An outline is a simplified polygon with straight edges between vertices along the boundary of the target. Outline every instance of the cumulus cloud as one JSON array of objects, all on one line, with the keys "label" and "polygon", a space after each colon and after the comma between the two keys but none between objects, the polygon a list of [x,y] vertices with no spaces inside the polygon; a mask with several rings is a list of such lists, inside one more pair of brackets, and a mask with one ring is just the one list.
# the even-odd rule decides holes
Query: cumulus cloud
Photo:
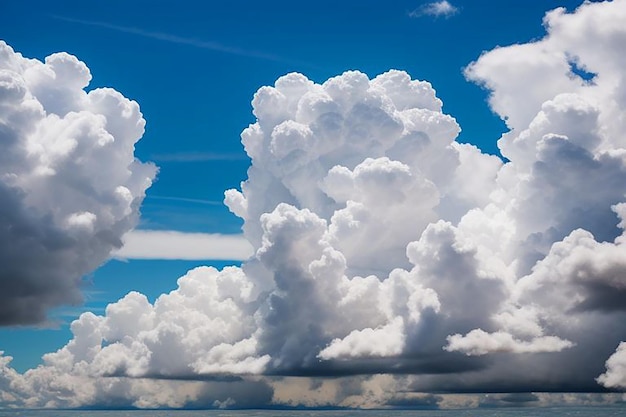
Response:
[{"label": "cumulus cloud", "polygon": [[[626,331],[626,251],[626,170],[623,110],[626,99],[622,45],[626,43],[626,0],[584,4],[572,14],[559,9],[545,15],[546,36],[538,41],[488,51],[466,69],[467,77],[491,89],[490,103],[511,129],[498,141],[506,162],[455,141],[460,129],[453,117],[445,114],[431,84],[393,70],[372,78],[353,70],[318,84],[299,74],[289,74],[258,90],[251,102],[256,120],[240,136],[252,164],[240,190],[227,190],[224,203],[244,221],[243,232],[254,253],[240,268],[196,268],[178,280],[178,288],[152,302],[135,292],[110,305],[102,317],[87,312],[72,324],[73,339],[64,347],[45,356],[45,364],[22,375],[11,369],[7,357],[2,362],[0,387],[9,404],[22,404],[31,394],[35,405],[59,404],[60,392],[71,393],[72,405],[101,403],[123,389],[123,398],[135,404],[192,404],[201,394],[180,394],[194,379],[224,387],[209,402],[214,407],[238,406],[242,398],[233,396],[238,387],[263,387],[262,404],[372,406],[415,403],[459,406],[558,401],[541,395],[485,397],[433,397],[423,392],[470,392],[597,391],[624,387],[623,335]],[[63,218],[69,226],[90,230],[93,210],[81,209]],[[620,401],[621,396],[561,397],[566,402]],[[572,72],[572,62],[596,75],[592,82]],[[146,386],[153,382],[163,397],[145,396]],[[162,390],[164,378],[178,380]]]},{"label": "cumulus cloud", "polygon": [[448,344],[443,348],[448,351],[460,351],[470,355],[483,355],[494,352],[525,353],[548,352],[558,352],[564,349],[572,347],[574,344],[566,340],[562,340],[554,336],[544,336],[535,338],[529,341],[523,341],[515,339],[511,334],[502,331],[498,331],[493,333],[488,333],[480,329],[475,329],[464,336],[456,334],[447,337]]},{"label": "cumulus cloud", "polygon": [[81,277],[104,262],[112,250],[121,247],[121,237],[137,223],[139,206],[156,173],[155,166],[139,162],[133,155],[134,144],[142,137],[145,123],[137,104],[114,90],[106,88],[84,91],[92,77],[86,65],[71,55],[59,53],[47,57],[45,62],[24,58],[5,43],[0,41],[0,190],[2,205],[0,212],[0,325],[31,324],[44,322],[46,310],[61,304],[81,302]]},{"label": "cumulus cloud", "polygon": [[614,353],[609,357],[606,363],[607,371],[597,378],[598,382],[607,387],[616,388],[626,388],[626,342],[621,342]]},{"label": "cumulus cloud", "polygon": [[349,357],[353,357],[392,356],[400,354],[404,348],[405,338],[403,328],[403,321],[397,317],[394,321],[384,326],[374,329],[368,328],[361,330],[354,330],[343,339],[335,339],[324,349],[319,353],[319,357],[326,360],[334,358]]},{"label": "cumulus cloud", "polygon": [[200,233],[187,233],[165,230],[145,230],[133,230],[125,234],[122,239],[123,247],[113,252],[113,256],[124,259],[175,259],[198,260],[244,260],[252,256],[252,249],[248,241],[240,235],[231,235]]},{"label": "cumulus cloud", "polygon": [[426,3],[409,13],[409,17],[433,16],[434,17],[443,17],[447,18],[459,13],[459,8],[453,5],[446,0],[442,0],[436,2]]}]

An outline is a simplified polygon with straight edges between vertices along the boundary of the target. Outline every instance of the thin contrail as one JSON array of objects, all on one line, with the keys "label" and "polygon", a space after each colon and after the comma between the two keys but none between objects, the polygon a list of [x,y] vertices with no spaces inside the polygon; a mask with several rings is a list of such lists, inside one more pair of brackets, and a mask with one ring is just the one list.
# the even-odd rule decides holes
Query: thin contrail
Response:
[{"label": "thin contrail", "polygon": [[132,27],[121,26],[104,22],[90,21],[55,15],[52,15],[53,18],[65,21],[79,24],[104,28],[120,32],[132,34],[148,38],[179,44],[192,46],[198,48],[216,51],[234,55],[242,56],[278,62],[295,64],[293,62],[275,55],[262,52],[238,48],[225,45],[218,42],[201,40],[183,37],[166,33],[149,31],[138,28]]}]

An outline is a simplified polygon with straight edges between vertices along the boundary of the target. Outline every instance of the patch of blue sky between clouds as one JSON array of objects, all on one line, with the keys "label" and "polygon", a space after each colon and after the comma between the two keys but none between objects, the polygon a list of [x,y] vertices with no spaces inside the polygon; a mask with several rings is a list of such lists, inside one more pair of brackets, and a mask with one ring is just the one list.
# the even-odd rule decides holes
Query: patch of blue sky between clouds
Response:
[{"label": "patch of blue sky between clouds", "polygon": [[204,205],[215,206],[219,206],[224,205],[222,201],[211,200],[194,198],[181,197],[171,196],[151,195],[146,198],[152,199],[178,202],[198,204]]},{"label": "patch of blue sky between clouds", "polygon": [[174,152],[170,153],[153,154],[150,159],[156,162],[199,162],[222,161],[232,161],[243,160],[247,158],[245,154],[241,153],[228,153],[206,152]]}]

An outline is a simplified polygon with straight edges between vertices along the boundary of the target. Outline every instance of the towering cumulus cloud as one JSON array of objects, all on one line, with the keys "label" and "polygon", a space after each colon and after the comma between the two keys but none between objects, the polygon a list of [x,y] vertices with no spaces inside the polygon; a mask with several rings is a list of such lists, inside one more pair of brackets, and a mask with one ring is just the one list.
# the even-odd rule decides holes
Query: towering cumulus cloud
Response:
[{"label": "towering cumulus cloud", "polygon": [[[490,104],[511,128],[498,142],[506,162],[454,141],[460,129],[453,117],[442,113],[442,104],[429,83],[412,80],[405,72],[391,71],[372,78],[352,70],[318,85],[301,74],[289,74],[257,92],[252,103],[257,121],[242,132],[242,142],[253,163],[240,190],[227,190],[225,202],[233,213],[244,220],[244,232],[255,253],[241,268],[197,268],[178,280],[178,288],[149,304],[145,296],[134,292],[108,307],[104,316],[85,313],[71,325],[74,337],[63,349],[45,356],[45,365],[21,375],[11,369],[5,357],[0,387],[14,404],[66,406],[120,403],[141,406],[210,405],[220,407],[256,404],[373,406],[440,403],[441,398],[415,392],[448,392],[598,391],[625,388],[626,288],[626,81],[625,76],[626,0],[584,4],[572,14],[560,8],[545,15],[546,37],[535,42],[487,51],[466,69],[467,77],[491,90]],[[63,217],[68,227],[86,228],[99,214],[85,207]],[[512,395],[496,401],[540,401],[543,396]],[[207,382],[153,380],[149,377],[184,380],[205,378]]]},{"label": "towering cumulus cloud", "polygon": [[112,249],[121,246],[120,237],[135,225],[138,217],[138,207],[155,174],[155,166],[134,160],[134,143],[142,136],[145,123],[137,105],[112,89],[96,89],[88,93],[84,91],[91,78],[88,68],[74,57],[65,53],[53,54],[43,62],[24,58],[0,41],[0,202],[0,325],[15,324],[30,324],[42,322],[48,309],[66,303],[77,303],[81,301],[80,285],[82,276],[91,271],[107,259]]}]

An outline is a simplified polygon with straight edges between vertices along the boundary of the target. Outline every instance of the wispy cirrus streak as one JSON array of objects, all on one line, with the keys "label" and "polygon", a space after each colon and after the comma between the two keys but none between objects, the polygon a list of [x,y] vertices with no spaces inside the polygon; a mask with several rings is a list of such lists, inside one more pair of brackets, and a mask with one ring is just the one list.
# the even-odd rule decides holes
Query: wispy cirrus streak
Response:
[{"label": "wispy cirrus streak", "polygon": [[198,48],[220,52],[235,55],[272,61],[276,62],[293,63],[291,61],[275,55],[259,51],[246,49],[225,45],[219,42],[190,38],[162,32],[146,30],[141,28],[122,26],[105,22],[93,21],[72,18],[63,16],[53,15],[52,17],[59,20],[90,26],[99,27],[119,32],[127,33],[143,37],[172,43],[192,46]]}]

